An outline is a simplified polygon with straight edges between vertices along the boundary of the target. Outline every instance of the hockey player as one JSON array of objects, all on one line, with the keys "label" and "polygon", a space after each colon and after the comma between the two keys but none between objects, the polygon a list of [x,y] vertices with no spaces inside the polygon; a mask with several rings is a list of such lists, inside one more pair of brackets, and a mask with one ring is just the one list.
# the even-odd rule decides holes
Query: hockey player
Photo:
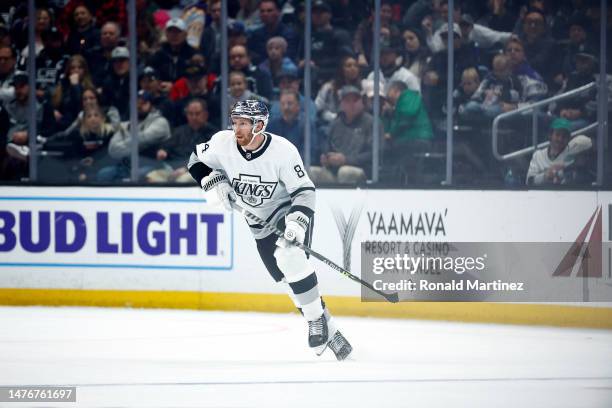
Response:
[{"label": "hockey player", "polygon": [[233,130],[223,130],[214,134],[209,141],[197,145],[189,160],[189,172],[205,191],[215,190],[220,200],[227,209],[231,211],[231,202],[235,201],[259,217],[285,231],[283,237],[278,237],[259,224],[249,224],[262,261],[275,281],[285,285],[289,295],[308,323],[308,344],[319,356],[329,345],[339,361],[344,359],[352,352],[352,347],[335,326],[332,318],[319,293],[316,275],[304,252],[290,242],[296,240],[309,246],[312,235],[312,228],[315,203],[315,189],[305,170],[297,149],[287,140],[280,136],[265,132],[269,114],[265,103],[254,100],[238,101],[232,108],[230,116]]}]

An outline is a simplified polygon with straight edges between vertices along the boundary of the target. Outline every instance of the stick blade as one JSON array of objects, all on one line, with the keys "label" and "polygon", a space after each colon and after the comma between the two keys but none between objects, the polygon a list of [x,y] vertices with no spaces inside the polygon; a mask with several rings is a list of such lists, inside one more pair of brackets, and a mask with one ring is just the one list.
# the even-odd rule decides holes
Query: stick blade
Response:
[{"label": "stick blade", "polygon": [[399,301],[399,296],[397,292],[396,293],[386,294],[384,296],[389,302],[394,303],[398,303]]}]

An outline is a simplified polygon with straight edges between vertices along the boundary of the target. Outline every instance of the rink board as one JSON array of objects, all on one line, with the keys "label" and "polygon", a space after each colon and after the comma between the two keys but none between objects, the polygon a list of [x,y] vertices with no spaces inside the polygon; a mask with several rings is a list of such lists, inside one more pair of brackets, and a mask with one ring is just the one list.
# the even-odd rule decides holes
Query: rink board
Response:
[{"label": "rink board", "polygon": [[[84,188],[0,187],[0,304],[90,305],[230,310],[289,311],[293,309],[282,288],[275,284],[264,269],[244,220],[219,208],[196,188]],[[358,274],[360,262],[360,242],[365,241],[544,242],[573,242],[597,212],[601,226],[601,241],[609,242],[612,192],[378,190],[330,190],[318,190],[313,248]],[[317,263],[321,291],[337,313],[351,315],[597,327],[612,327],[612,309],[607,304],[551,305],[472,303],[403,303],[396,305],[360,302],[360,286]],[[395,229],[392,222],[401,219],[410,220],[410,228]],[[352,232],[352,239],[346,239],[346,229]]]}]

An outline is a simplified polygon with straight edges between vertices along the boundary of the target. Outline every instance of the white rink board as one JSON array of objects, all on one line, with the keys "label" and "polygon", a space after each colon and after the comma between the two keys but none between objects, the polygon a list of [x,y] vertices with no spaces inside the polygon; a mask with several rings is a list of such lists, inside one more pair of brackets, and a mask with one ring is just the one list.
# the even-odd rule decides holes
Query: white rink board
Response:
[{"label": "white rink board", "polygon": [[[0,288],[42,288],[140,290],[163,290],[259,293],[284,293],[283,289],[276,286],[263,267],[245,221],[206,202],[198,188],[0,187],[0,229],[0,247],[6,248],[6,219],[14,218],[15,249],[0,251]],[[603,241],[609,241],[609,206],[612,202],[612,193],[527,191],[355,190],[318,190],[313,248],[342,265],[342,241],[336,222],[341,217],[348,220],[352,211],[359,209],[351,251],[351,270],[358,274],[360,242],[368,240],[421,241],[548,242],[573,242],[598,207],[602,207]],[[57,212],[70,212],[78,222],[84,221],[87,237],[82,247],[73,252],[57,252]],[[50,245],[42,252],[29,252],[23,248],[19,213],[30,213],[34,232],[26,235],[35,243],[39,240],[38,222],[41,212],[50,212]],[[330,295],[360,296],[359,286],[317,262],[316,266],[323,292]],[[188,224],[195,228],[196,253],[189,253],[188,240],[184,239],[178,247],[171,242]],[[69,225],[66,229],[64,244],[74,242],[76,227]],[[405,230],[397,233],[391,226],[394,217],[398,227],[403,216]],[[214,228],[215,247],[211,249],[209,230]],[[170,226],[171,214],[175,214],[174,227]],[[102,231],[105,218],[109,227]],[[209,217],[208,222],[201,221],[202,216]],[[131,225],[130,233],[122,233]],[[211,225],[210,217],[217,219]]]}]

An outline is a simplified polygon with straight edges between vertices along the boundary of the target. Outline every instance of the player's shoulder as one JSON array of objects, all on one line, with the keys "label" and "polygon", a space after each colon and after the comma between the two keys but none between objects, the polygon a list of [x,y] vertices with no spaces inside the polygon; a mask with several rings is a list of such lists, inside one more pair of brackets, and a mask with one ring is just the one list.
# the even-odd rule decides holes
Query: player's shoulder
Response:
[{"label": "player's shoulder", "polygon": [[200,143],[198,146],[202,146],[206,145],[207,149],[210,148],[220,148],[223,146],[236,143],[235,142],[232,130],[221,130],[212,135],[212,136],[208,141]]},{"label": "player's shoulder", "polygon": [[271,139],[270,147],[274,150],[282,152],[289,153],[289,152],[299,154],[297,149],[294,144],[287,139],[279,135],[268,132],[267,133]]}]

